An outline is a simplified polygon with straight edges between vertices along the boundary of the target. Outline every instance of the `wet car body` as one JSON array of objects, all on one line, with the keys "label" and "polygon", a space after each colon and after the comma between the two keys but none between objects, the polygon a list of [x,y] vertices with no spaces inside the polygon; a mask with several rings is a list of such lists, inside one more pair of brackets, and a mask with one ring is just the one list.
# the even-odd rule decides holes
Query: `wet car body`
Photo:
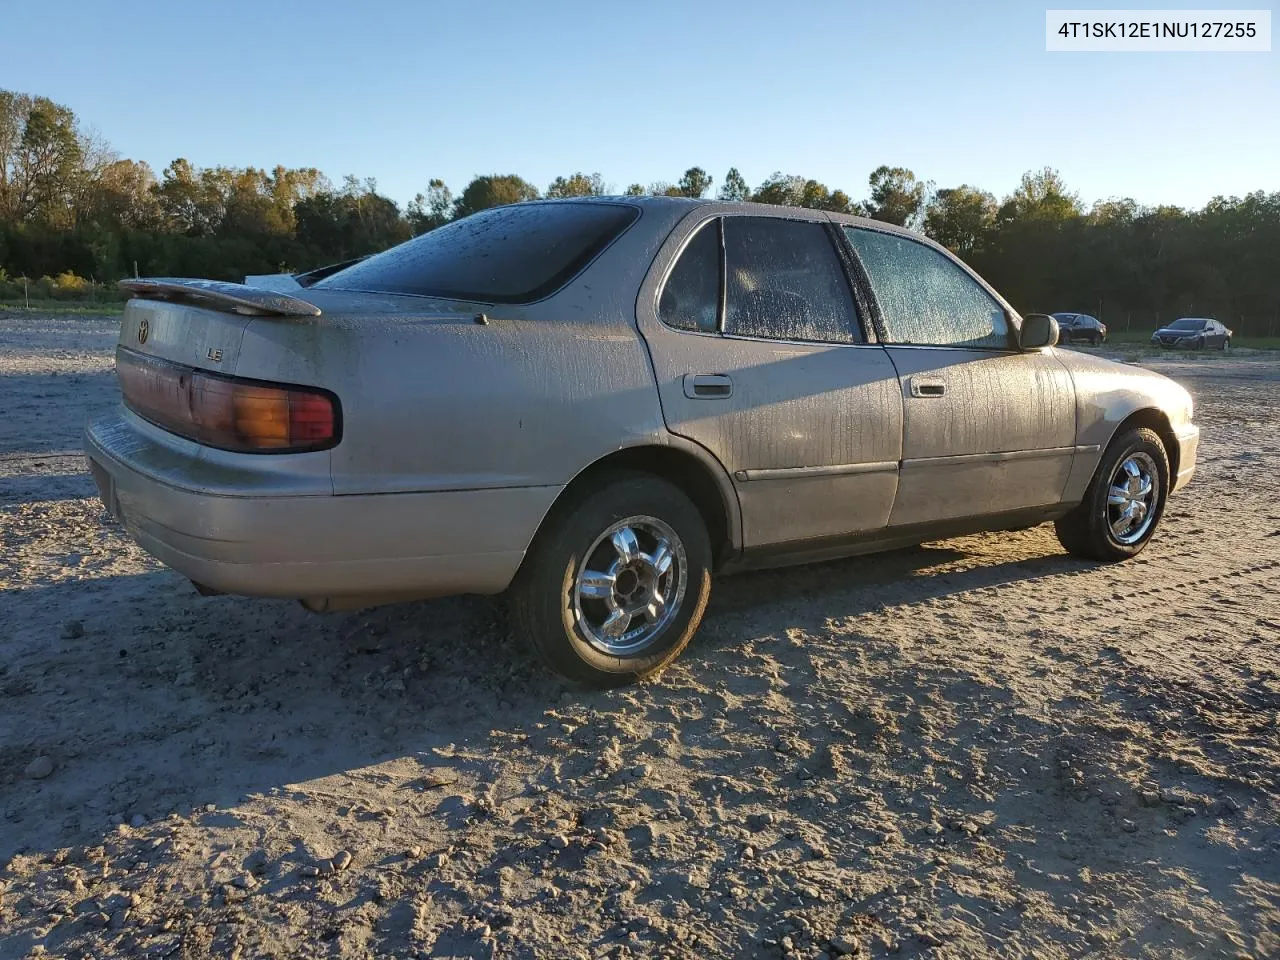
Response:
[{"label": "wet car body", "polygon": [[[1056,349],[1052,318],[1023,318],[980,278],[937,244],[885,224],[820,211],[667,198],[533,202],[479,214],[349,267],[294,293],[193,281],[133,281],[116,354],[126,399],[88,424],[85,445],[103,500],[141,546],[207,591],[295,599],[322,610],[460,593],[513,593],[535,645],[560,672],[593,682],[628,679],[658,670],[687,642],[705,607],[710,573],[803,562],[918,543],[959,533],[1098,519],[1079,514],[1098,490],[1106,528],[1142,536],[1112,551],[1140,549],[1156,523],[1166,495],[1192,478],[1198,438],[1187,391],[1158,374]],[[1107,459],[1116,443],[1138,431],[1147,447],[1131,478]]]}]

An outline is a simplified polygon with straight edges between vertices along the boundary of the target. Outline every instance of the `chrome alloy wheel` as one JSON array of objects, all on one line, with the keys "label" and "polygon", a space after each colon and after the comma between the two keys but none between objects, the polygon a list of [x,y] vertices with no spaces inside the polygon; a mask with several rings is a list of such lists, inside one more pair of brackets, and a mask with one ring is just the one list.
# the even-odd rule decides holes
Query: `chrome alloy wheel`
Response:
[{"label": "chrome alloy wheel", "polygon": [[1154,522],[1159,493],[1159,475],[1154,460],[1147,453],[1135,452],[1121,462],[1111,480],[1107,503],[1107,519],[1112,537],[1120,544],[1128,546],[1140,541],[1146,534]]},{"label": "chrome alloy wheel", "polygon": [[687,564],[684,544],[666,522],[650,516],[632,516],[614,523],[598,537],[584,555],[576,575],[570,598],[576,626],[593,647],[610,656],[628,657],[638,655],[660,635],[682,605],[687,583]]}]

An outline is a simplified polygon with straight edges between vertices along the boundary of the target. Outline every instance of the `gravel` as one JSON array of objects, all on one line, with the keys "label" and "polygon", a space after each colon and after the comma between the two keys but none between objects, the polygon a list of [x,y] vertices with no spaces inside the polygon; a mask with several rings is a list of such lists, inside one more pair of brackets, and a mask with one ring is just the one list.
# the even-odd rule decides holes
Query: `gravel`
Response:
[{"label": "gravel", "polygon": [[502,603],[475,596],[316,617],[289,603],[203,596],[142,553],[101,509],[77,446],[84,419],[112,403],[113,320],[0,317],[0,689],[0,958],[55,957],[642,957],[781,957],[858,956],[1280,956],[1280,736],[1280,389],[1280,358],[1195,356],[1148,362],[1189,385],[1205,435],[1196,483],[1172,500],[1158,539],[1135,561],[1106,567],[1065,557],[1047,527],[951,540],[918,549],[717,581],[704,628],[681,659],[658,680],[627,689],[588,693],[548,675],[510,636]]}]

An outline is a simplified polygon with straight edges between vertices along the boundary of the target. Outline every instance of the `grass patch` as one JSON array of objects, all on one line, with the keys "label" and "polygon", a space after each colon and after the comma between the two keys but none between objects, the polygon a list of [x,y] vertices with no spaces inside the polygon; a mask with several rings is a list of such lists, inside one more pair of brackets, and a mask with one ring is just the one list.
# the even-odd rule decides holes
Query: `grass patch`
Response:
[{"label": "grass patch", "polygon": [[[1158,350],[1150,341],[1153,330],[1135,330],[1121,331],[1109,330],[1106,343],[1117,345],[1133,345],[1148,346]],[[1261,337],[1233,336],[1230,344],[1234,348],[1266,349],[1271,350],[1280,349],[1280,337]],[[1169,349],[1168,353],[1184,352]],[[1206,352],[1216,352],[1213,347]]]},{"label": "grass patch", "polygon": [[64,300],[40,300],[32,299],[28,307],[27,302],[20,300],[0,300],[0,311],[11,312],[25,312],[47,314],[81,315],[90,314],[121,314],[125,307],[125,301],[93,302],[71,302]]}]

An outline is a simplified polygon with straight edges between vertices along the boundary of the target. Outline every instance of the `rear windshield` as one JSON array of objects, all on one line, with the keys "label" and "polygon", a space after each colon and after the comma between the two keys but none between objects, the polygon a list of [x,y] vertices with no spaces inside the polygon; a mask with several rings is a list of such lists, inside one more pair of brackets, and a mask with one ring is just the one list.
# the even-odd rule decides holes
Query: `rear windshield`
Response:
[{"label": "rear windshield", "polygon": [[1201,319],[1179,319],[1170,325],[1170,329],[1185,330],[1198,330],[1204,327],[1205,321]]},{"label": "rear windshield", "polygon": [[639,216],[639,209],[627,204],[558,202],[517,204],[487,210],[446,225],[362,261],[316,283],[314,288],[416,295],[495,303],[529,303],[558,291]]}]

